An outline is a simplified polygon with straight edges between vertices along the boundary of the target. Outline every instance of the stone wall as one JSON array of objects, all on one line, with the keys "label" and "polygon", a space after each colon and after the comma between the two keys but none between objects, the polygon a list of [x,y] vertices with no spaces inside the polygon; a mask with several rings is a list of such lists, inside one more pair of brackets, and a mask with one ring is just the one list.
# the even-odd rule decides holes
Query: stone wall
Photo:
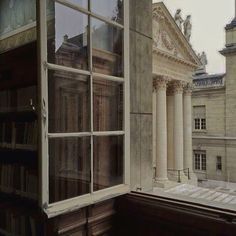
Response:
[{"label": "stone wall", "polygon": [[131,151],[131,188],[136,191],[138,187],[145,191],[152,188],[152,179],[153,175],[152,166],[152,0],[130,0],[130,75],[130,88],[131,92],[130,95],[131,105],[130,109],[131,143],[130,147]]},{"label": "stone wall", "polygon": [[[199,131],[193,132],[193,136],[207,136],[218,137],[219,139],[200,139],[193,138],[193,150],[199,150],[206,151],[206,162],[207,167],[205,172],[199,171],[195,171],[199,179],[211,179],[215,180],[226,181],[227,177],[226,167],[227,163],[226,156],[226,145],[225,141],[221,138],[225,136],[225,88],[215,89],[196,91],[193,93],[192,100],[192,107],[197,106],[206,105],[206,131]],[[216,164],[217,156],[221,156],[222,160],[222,171],[216,171]],[[194,127],[194,119],[193,121],[193,129]],[[194,163],[194,156],[193,158],[193,165]]]}]

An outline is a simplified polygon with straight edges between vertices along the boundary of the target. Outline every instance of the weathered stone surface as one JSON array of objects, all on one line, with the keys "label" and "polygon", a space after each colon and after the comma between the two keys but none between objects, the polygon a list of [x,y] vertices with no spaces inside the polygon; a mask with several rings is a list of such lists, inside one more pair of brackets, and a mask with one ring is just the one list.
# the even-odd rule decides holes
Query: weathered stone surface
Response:
[{"label": "weathered stone surface", "polygon": [[148,191],[152,189],[153,170],[152,163],[152,116],[151,114],[149,115],[141,115],[141,125],[140,123],[141,129],[141,186],[143,191]]},{"label": "weathered stone surface", "polygon": [[152,38],[152,1],[148,0],[130,0],[130,29],[137,32],[149,37]]},{"label": "weathered stone surface", "polygon": [[130,172],[131,184],[131,188],[132,190],[136,190],[141,187],[141,139],[141,129],[140,125],[141,119],[139,114],[131,114],[130,119],[130,138],[131,136],[130,145],[130,168],[131,174]]},{"label": "weathered stone surface", "polygon": [[131,40],[130,49],[130,78],[131,100],[131,112],[137,112],[148,113],[152,112],[152,97],[149,95],[152,94],[152,40],[137,33],[130,31],[130,42]]},{"label": "weathered stone surface", "polygon": [[130,5],[132,6],[130,9],[130,96],[131,128],[130,134],[131,142],[130,148],[131,162],[131,190],[150,190],[152,187],[152,149],[151,151],[152,143],[152,13],[152,0],[130,0]]}]

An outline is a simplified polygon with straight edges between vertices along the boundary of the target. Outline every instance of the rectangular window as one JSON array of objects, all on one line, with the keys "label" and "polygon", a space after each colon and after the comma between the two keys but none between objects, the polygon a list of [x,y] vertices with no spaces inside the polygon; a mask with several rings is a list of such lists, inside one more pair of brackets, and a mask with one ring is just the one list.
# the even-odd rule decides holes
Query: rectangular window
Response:
[{"label": "rectangular window", "polygon": [[216,170],[220,170],[221,172],[222,168],[222,157],[221,156],[217,156],[216,159]]},{"label": "rectangular window", "polygon": [[194,120],[195,122],[194,121],[195,127],[196,128],[194,129],[199,130],[201,126],[200,125],[200,119],[198,118]]},{"label": "rectangular window", "polygon": [[206,119],[201,119],[201,129],[204,130],[206,129]]},{"label": "rectangular window", "polygon": [[200,160],[200,154],[195,154],[195,170],[200,170],[201,169],[200,166],[201,161]]},{"label": "rectangular window", "polygon": [[206,153],[204,152],[196,152],[198,151],[194,152],[194,169],[200,171],[206,171]]},{"label": "rectangular window", "polygon": [[204,106],[194,106],[193,109],[194,128],[194,130],[206,130],[206,107]]},{"label": "rectangular window", "polygon": [[[65,200],[71,206],[84,203],[89,204],[95,200],[106,198],[115,193],[119,194],[127,192],[129,188],[129,129],[128,125],[129,103],[128,99],[129,93],[128,42],[129,29],[128,24],[128,1],[117,0],[109,1],[103,1],[105,7],[101,8],[97,1],[90,0],[62,1],[42,0],[40,6],[41,80],[41,97],[43,119],[41,124],[42,134],[43,163],[42,180],[44,188],[42,203],[50,208],[44,210],[52,212],[60,205],[66,207]],[[50,7],[50,17],[45,17],[45,12],[49,11]]]}]

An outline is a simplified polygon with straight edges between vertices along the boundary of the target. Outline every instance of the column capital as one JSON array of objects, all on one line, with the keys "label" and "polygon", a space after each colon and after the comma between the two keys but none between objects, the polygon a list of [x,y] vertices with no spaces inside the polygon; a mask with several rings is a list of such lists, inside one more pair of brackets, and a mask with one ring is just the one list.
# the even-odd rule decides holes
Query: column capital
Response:
[{"label": "column capital", "polygon": [[174,93],[174,87],[172,83],[169,83],[167,86],[167,96],[174,96],[175,91]]},{"label": "column capital", "polygon": [[157,90],[166,90],[168,82],[169,82],[169,79],[167,77],[163,76],[157,76],[153,81],[153,87]]},{"label": "column capital", "polygon": [[187,83],[187,84],[184,88],[184,94],[188,96],[191,96],[192,95],[193,85],[192,83]]},{"label": "column capital", "polygon": [[174,81],[173,84],[173,90],[174,94],[182,94],[185,86],[187,84],[185,82],[181,81]]}]

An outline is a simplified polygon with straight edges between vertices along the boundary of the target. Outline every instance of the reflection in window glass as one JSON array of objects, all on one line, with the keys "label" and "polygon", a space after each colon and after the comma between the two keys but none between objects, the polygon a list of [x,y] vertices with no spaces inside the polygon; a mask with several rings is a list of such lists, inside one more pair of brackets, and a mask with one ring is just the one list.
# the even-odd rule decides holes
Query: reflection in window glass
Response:
[{"label": "reflection in window glass", "polygon": [[36,1],[34,0],[23,0],[17,1],[1,0],[0,3],[0,35],[1,35],[5,34],[22,27],[36,21]]},{"label": "reflection in window glass", "polygon": [[94,131],[108,131],[123,130],[123,85],[116,82],[99,79],[98,78],[94,80],[93,89],[94,87],[93,96],[93,106],[94,110],[93,113]]},{"label": "reflection in window glass", "polygon": [[123,32],[122,30],[118,28],[108,24],[96,19],[92,19],[92,27],[93,31],[92,32],[93,64],[93,70],[96,72],[109,75],[118,76],[123,76]]},{"label": "reflection in window glass", "polygon": [[119,23],[123,23],[123,0],[91,0],[91,11],[107,18],[111,20],[115,21]]},{"label": "reflection in window glass", "polygon": [[90,174],[90,137],[84,137],[82,138],[58,138],[49,140],[49,201],[50,203],[59,201],[71,198],[85,194],[90,193],[90,181],[91,183]]},{"label": "reflection in window glass", "polygon": [[54,10],[55,12],[55,17],[48,24],[48,62],[69,67],[86,70],[88,67],[88,51],[87,47],[88,41],[88,16],[85,15],[77,11],[67,7],[55,2]]},{"label": "reflection in window glass", "polygon": [[93,167],[94,175],[93,173],[94,183],[94,191],[100,190],[105,188],[114,186],[123,183],[123,136],[107,136],[105,137],[94,137],[94,156]]},{"label": "reflection in window glass", "polygon": [[88,7],[88,0],[68,0],[68,2],[70,2],[74,4],[79,5],[79,6],[87,9]]},{"label": "reflection in window glass", "polygon": [[90,92],[90,88],[89,77],[72,73],[57,71],[49,71],[48,87],[50,96],[49,97],[49,132],[52,133],[60,132],[64,133],[69,132],[84,132],[90,130]]}]

